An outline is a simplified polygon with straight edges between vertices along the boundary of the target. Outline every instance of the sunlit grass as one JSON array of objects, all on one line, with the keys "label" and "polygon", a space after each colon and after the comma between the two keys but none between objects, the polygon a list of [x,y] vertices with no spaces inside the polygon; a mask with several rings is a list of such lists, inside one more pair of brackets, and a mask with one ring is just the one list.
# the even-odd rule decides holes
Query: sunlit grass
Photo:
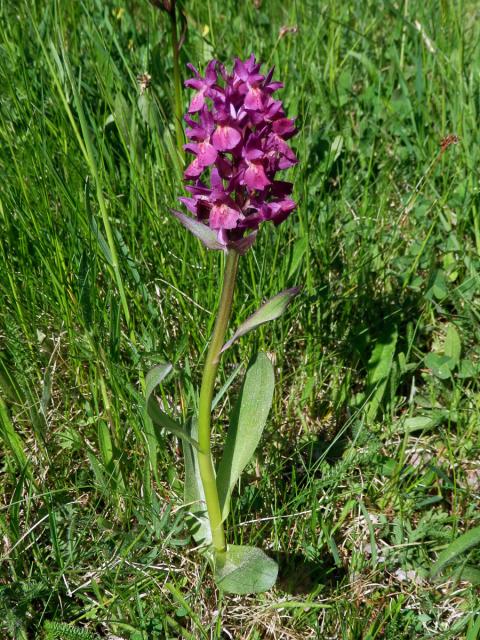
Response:
[{"label": "sunlit grass", "polygon": [[[278,229],[263,229],[252,253],[241,263],[234,318],[246,318],[261,302],[287,287],[302,285],[302,293],[282,319],[259,330],[253,341],[240,341],[226,354],[224,377],[258,347],[275,354],[277,393],[257,463],[249,468],[231,516],[236,543],[259,541],[284,567],[277,589],[258,598],[220,598],[189,538],[180,506],[183,474],[178,441],[164,433],[159,440],[144,413],[142,376],[158,361],[172,361],[177,374],[164,386],[165,402],[180,419],[195,410],[204,346],[213,323],[221,258],[187,236],[170,213],[182,192],[181,165],[175,149],[172,70],[167,18],[144,1],[3,2],[0,6],[0,374],[1,502],[0,627],[7,638],[42,638],[45,622],[67,623],[101,637],[162,638],[465,638],[477,638],[479,545],[459,556],[443,575],[432,580],[429,572],[439,553],[463,532],[479,525],[478,504],[480,493],[478,375],[480,232],[478,212],[478,117],[479,29],[475,2],[407,3],[322,2],[185,2],[188,32],[181,58],[202,67],[213,56],[226,61],[252,53],[276,66],[285,83],[282,98],[301,129],[295,145],[301,163],[291,172],[299,211]],[[460,136],[428,174],[445,135]],[[136,76],[149,71],[152,85],[142,95]],[[279,38],[282,25],[299,28]],[[220,424],[230,408],[219,406]]]}]

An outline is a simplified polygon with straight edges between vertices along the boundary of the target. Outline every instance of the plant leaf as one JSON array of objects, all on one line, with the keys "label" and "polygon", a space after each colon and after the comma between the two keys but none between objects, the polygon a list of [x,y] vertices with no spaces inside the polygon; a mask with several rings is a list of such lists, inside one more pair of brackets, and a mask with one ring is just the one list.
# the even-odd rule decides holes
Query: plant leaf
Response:
[{"label": "plant leaf", "polygon": [[[185,469],[184,498],[187,505],[189,505],[189,512],[192,516],[189,520],[189,524],[192,535],[197,544],[207,545],[211,544],[212,538],[211,529],[206,507],[205,496],[199,470],[197,451],[189,442],[184,440],[182,444],[184,453]],[[196,419],[192,419],[189,424],[188,436],[196,441],[198,436]]]},{"label": "plant leaf", "polygon": [[399,424],[398,432],[403,433],[401,432],[413,433],[417,431],[421,431],[425,432],[436,427],[444,421],[449,419],[449,412],[444,410],[434,410],[430,411],[427,411],[422,415],[405,418],[404,420],[400,419]]},{"label": "plant leaf", "polygon": [[217,238],[217,234],[203,223],[181,212],[174,210],[172,210],[173,215],[178,219],[183,226],[200,240],[208,249],[215,250],[226,250],[226,246],[222,245]]},{"label": "plant leaf", "polygon": [[145,392],[147,404],[151,395],[156,387],[165,379],[172,369],[172,365],[166,362],[165,363],[161,363],[152,368],[147,374],[145,380],[145,384],[146,388]]},{"label": "plant leaf", "polygon": [[454,362],[449,356],[434,352],[429,352],[424,359],[425,366],[429,368],[434,376],[440,379],[445,380],[451,377],[452,373],[452,368],[454,368]]},{"label": "plant leaf", "polygon": [[285,290],[275,296],[265,303],[238,328],[230,340],[226,342],[222,348],[221,353],[230,347],[237,339],[258,326],[269,321],[279,318],[284,312],[289,304],[300,291],[300,287],[294,287]]},{"label": "plant leaf", "polygon": [[474,546],[480,545],[480,527],[476,527],[461,535],[456,539],[443,551],[439,555],[431,570],[431,575],[434,576],[438,574],[446,565],[450,563],[458,556],[464,553]]},{"label": "plant leaf", "polygon": [[215,559],[215,581],[218,587],[226,592],[240,595],[245,594],[264,592],[272,588],[276,581],[278,573],[278,567],[275,561],[269,557],[260,548],[246,546],[230,545],[225,552],[216,552]]},{"label": "plant leaf", "polygon": [[[199,448],[199,443],[189,435],[187,431],[175,420],[162,411],[155,397],[151,396],[148,401],[147,406],[147,412],[154,425],[162,427],[176,436],[185,440],[198,450]],[[157,433],[157,438],[160,436]]]},{"label": "plant leaf", "polygon": [[375,418],[381,403],[390,374],[395,352],[398,334],[396,326],[392,326],[377,342],[367,365],[368,373],[366,396],[370,398],[366,416],[368,422],[372,422]]},{"label": "plant leaf", "polygon": [[232,415],[222,458],[219,464],[217,476],[217,486],[222,514],[222,521],[228,516],[231,491],[245,467],[251,459],[258,444],[268,416],[272,402],[274,387],[274,373],[272,364],[266,354],[260,352],[253,360],[246,372],[241,391]]},{"label": "plant leaf", "polygon": [[[199,448],[198,442],[190,436],[186,430],[175,420],[166,414],[160,407],[158,402],[153,393],[156,387],[162,382],[172,369],[171,363],[162,363],[157,365],[147,373],[145,381],[146,387],[146,403],[147,413],[154,425],[162,427],[175,435],[188,441],[191,445],[197,449]],[[159,434],[157,433],[157,439],[159,439]]]},{"label": "plant leaf", "polygon": [[447,329],[444,346],[444,350],[445,356],[448,356],[451,360],[451,364],[452,368],[458,365],[460,361],[461,351],[461,340],[458,332],[454,324],[450,323]]}]

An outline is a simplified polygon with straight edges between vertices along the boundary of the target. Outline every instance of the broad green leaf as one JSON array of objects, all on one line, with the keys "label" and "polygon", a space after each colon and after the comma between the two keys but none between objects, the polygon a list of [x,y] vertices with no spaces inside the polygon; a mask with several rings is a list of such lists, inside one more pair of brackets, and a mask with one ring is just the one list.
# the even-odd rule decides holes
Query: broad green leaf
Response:
[{"label": "broad green leaf", "polygon": [[478,368],[478,365],[474,364],[471,360],[467,359],[462,359],[459,365],[458,372],[458,378],[463,379],[472,378],[476,376]]},{"label": "broad green leaf", "polygon": [[430,293],[438,300],[442,300],[448,296],[448,287],[447,280],[445,274],[442,270],[437,270],[434,278],[433,283],[428,293]]},{"label": "broad green leaf", "polygon": [[433,429],[443,422],[449,419],[451,415],[447,410],[433,410],[431,411],[427,411],[422,415],[405,418],[398,421],[399,426],[398,428],[398,432],[405,432],[412,433],[418,431],[427,431]]},{"label": "broad green leaf", "polygon": [[109,484],[106,476],[104,473],[103,466],[93,452],[87,449],[86,454],[88,458],[96,479],[97,483],[103,492],[107,494],[109,493],[111,488]]},{"label": "broad green leaf", "polygon": [[112,120],[114,121],[116,126],[125,145],[132,144],[131,136],[132,106],[127,101],[121,92],[117,92],[114,99],[114,110],[110,117],[105,124],[106,125]]},{"label": "broad green leaf", "polygon": [[259,548],[246,546],[230,545],[225,552],[216,552],[215,557],[215,582],[220,589],[226,592],[240,595],[267,591],[274,586],[278,573],[278,567],[275,561],[269,557]]},{"label": "broad green leaf", "polygon": [[198,449],[198,444],[178,422],[167,415],[160,407],[158,402],[153,393],[156,387],[162,382],[172,369],[171,363],[161,363],[153,368],[147,373],[145,381],[146,387],[146,402],[147,412],[154,425],[162,427],[177,436],[186,440],[192,445]]},{"label": "broad green leaf", "polygon": [[340,135],[335,137],[331,145],[330,149],[330,153],[333,158],[333,163],[337,160],[341,153],[343,148],[344,142],[344,138]]},{"label": "broad green leaf", "polygon": [[219,464],[217,476],[217,485],[223,520],[228,516],[231,491],[245,467],[251,459],[258,444],[265,425],[272,402],[274,387],[274,374],[273,367],[266,354],[260,352],[251,363],[247,370],[237,403],[234,409],[228,431],[222,459]]},{"label": "broad green leaf", "polygon": [[451,364],[452,368],[457,366],[460,362],[461,350],[461,342],[460,337],[456,328],[453,324],[449,324],[447,329],[445,341],[444,346],[444,350],[445,356],[448,356],[451,360]]},{"label": "broad green leaf", "polygon": [[414,416],[416,417],[406,418],[403,424],[403,431],[411,432],[428,430],[436,426],[437,422],[432,416]]},{"label": "broad green leaf", "polygon": [[434,576],[438,574],[444,567],[453,561],[460,555],[464,553],[473,547],[480,545],[480,527],[476,527],[461,535],[455,540],[443,551],[439,555],[431,570],[431,575]]},{"label": "broad green leaf", "polygon": [[[197,451],[185,438],[182,444],[184,453],[185,469],[184,499],[191,515],[189,523],[192,535],[197,544],[208,545],[212,542],[211,530],[206,507],[205,496],[199,470]],[[198,436],[197,427],[197,421],[193,418],[189,424],[189,428],[188,437],[196,441]]]},{"label": "broad green leaf", "polygon": [[222,353],[227,349],[239,338],[260,325],[272,320],[279,318],[284,312],[289,304],[300,291],[300,287],[294,287],[283,291],[272,298],[263,305],[253,314],[239,327],[230,340],[226,342],[221,351]]},{"label": "broad green leaf", "polygon": [[365,68],[374,83],[378,82],[379,76],[379,70],[377,66],[373,60],[363,53],[350,50],[347,52],[347,56],[351,56],[357,59]]},{"label": "broad green leaf", "polygon": [[99,227],[97,222],[93,214],[91,206],[91,202],[90,198],[86,194],[85,199],[85,204],[87,209],[88,215],[88,219],[89,225],[94,237],[96,236],[97,242],[104,257],[109,265],[112,266],[113,262],[112,256],[107,242]]},{"label": "broad green leaf", "polygon": [[432,352],[426,355],[424,360],[425,364],[431,371],[434,376],[442,380],[450,378],[454,364],[452,360],[449,356],[440,354],[438,353]]},{"label": "broad green leaf", "polygon": [[374,420],[380,406],[390,374],[394,357],[398,334],[396,326],[387,331],[378,341],[375,346],[367,366],[368,372],[366,396],[370,398],[367,411],[367,421],[370,422]]}]

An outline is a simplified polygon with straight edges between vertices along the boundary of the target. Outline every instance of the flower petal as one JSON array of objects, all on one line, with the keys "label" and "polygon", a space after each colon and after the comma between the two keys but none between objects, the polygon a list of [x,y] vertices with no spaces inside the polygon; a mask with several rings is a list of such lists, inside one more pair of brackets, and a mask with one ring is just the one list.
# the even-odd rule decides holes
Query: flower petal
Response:
[{"label": "flower petal", "polygon": [[295,124],[293,119],[285,118],[280,118],[272,123],[273,131],[279,136],[284,137],[293,135],[296,131]]},{"label": "flower petal", "polygon": [[261,190],[270,184],[271,184],[270,180],[266,176],[264,168],[262,164],[251,162],[253,163],[248,163],[248,167],[245,171],[244,178],[245,183],[250,189],[254,189]]},{"label": "flower petal", "polygon": [[241,133],[235,128],[228,125],[218,125],[212,136],[212,142],[218,151],[225,151],[233,149],[242,139]]},{"label": "flower petal", "polygon": [[225,203],[218,204],[214,204],[210,213],[209,224],[212,229],[232,229],[236,228],[238,220],[243,217],[241,212],[231,207]]},{"label": "flower petal", "polygon": [[198,144],[197,158],[199,163],[202,167],[206,167],[214,163],[217,157],[218,153],[214,146],[207,142],[203,142]]},{"label": "flower petal", "polygon": [[197,112],[201,110],[205,104],[205,87],[196,93],[190,103],[188,111],[189,113],[193,113]]},{"label": "flower petal", "polygon": [[264,95],[262,91],[259,87],[250,87],[245,97],[244,105],[245,109],[250,110],[263,110],[264,102]]},{"label": "flower petal", "polygon": [[185,179],[193,179],[198,177],[203,172],[204,168],[199,162],[198,158],[195,158],[191,164],[187,168],[184,173]]}]

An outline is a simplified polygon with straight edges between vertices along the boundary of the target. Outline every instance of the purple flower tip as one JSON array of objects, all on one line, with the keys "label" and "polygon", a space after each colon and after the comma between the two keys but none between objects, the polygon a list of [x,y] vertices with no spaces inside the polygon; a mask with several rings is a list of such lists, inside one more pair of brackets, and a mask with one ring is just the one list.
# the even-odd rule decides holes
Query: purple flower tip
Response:
[{"label": "purple flower tip", "polygon": [[[292,190],[292,183],[274,179],[278,171],[288,168],[297,163],[297,158],[286,141],[296,134],[295,121],[286,117],[282,103],[271,96],[284,85],[273,81],[273,68],[264,76],[259,73],[261,66],[252,54],[246,61],[235,59],[231,74],[216,60],[209,61],[204,78],[192,64],[187,65],[194,75],[184,84],[195,91],[185,117],[188,127],[185,132],[189,141],[184,148],[194,156],[184,174],[185,180],[194,183],[186,185],[191,197],[179,199],[194,216],[195,224],[206,225],[217,237],[213,244],[208,234],[208,247],[212,248],[233,248],[242,254],[252,245],[261,222],[271,220],[275,225],[285,220],[296,207],[295,202],[288,197]],[[201,239],[205,235],[195,232]]]}]

